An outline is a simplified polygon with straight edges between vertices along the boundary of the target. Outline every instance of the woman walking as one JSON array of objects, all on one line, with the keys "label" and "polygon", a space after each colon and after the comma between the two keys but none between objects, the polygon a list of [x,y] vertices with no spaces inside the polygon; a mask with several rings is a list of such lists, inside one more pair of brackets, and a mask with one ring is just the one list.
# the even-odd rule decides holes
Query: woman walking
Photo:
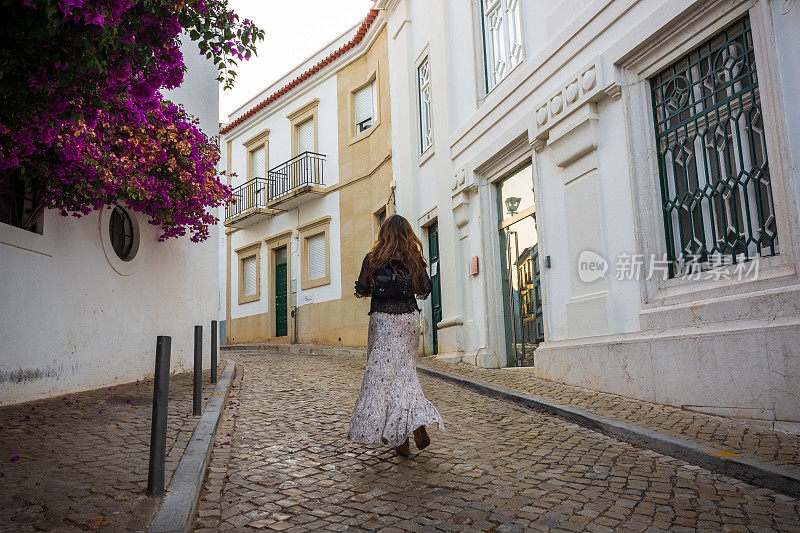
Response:
[{"label": "woman walking", "polygon": [[436,423],[444,431],[443,419],[433,404],[424,397],[416,372],[415,363],[421,333],[420,314],[415,298],[426,299],[432,287],[422,252],[422,245],[406,219],[398,215],[392,215],[382,225],[372,249],[364,258],[360,275],[355,284],[355,294],[359,297],[371,297],[366,369],[359,397],[355,406],[347,436],[348,440],[359,443],[381,443],[393,445],[399,455],[409,456],[409,435],[413,433],[415,444],[420,451],[431,443],[425,426]]}]

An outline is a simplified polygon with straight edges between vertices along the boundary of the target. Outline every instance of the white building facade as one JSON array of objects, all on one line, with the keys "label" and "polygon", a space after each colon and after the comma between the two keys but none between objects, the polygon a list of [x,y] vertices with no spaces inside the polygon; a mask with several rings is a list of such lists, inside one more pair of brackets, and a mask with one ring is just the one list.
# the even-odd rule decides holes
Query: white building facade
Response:
[{"label": "white building facade", "polygon": [[724,415],[751,418],[787,428],[800,421],[800,214],[798,204],[800,145],[800,108],[792,103],[800,94],[800,68],[793,51],[800,49],[800,7],[789,1],[751,0],[471,0],[380,0],[376,5],[387,11],[391,85],[393,170],[397,180],[396,209],[420,229],[440,291],[426,305],[425,352],[486,367],[529,366],[535,376],[636,398]]},{"label": "white building facade", "polygon": [[[217,319],[220,299],[218,281],[218,227],[211,227],[208,240],[193,244],[187,237],[158,242],[160,230],[147,223],[147,217],[122,207],[93,212],[79,219],[63,217],[56,211],[44,212],[40,234],[0,222],[0,318],[5,326],[0,334],[0,405],[14,403],[129,382],[153,375],[157,335],[171,335],[171,365],[173,372],[192,369],[194,325],[204,325],[204,366],[208,366],[211,321]],[[187,69],[182,87],[165,95],[167,99],[183,104],[189,113],[200,119],[200,128],[212,137],[218,129],[218,93],[217,70],[192,43],[184,58]]]}]

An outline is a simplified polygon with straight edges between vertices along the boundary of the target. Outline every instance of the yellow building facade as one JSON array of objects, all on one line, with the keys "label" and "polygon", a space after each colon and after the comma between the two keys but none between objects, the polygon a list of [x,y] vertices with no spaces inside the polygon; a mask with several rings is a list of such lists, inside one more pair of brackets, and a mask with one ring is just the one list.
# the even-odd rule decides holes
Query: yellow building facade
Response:
[{"label": "yellow building facade", "polygon": [[[362,57],[341,69],[337,74],[339,162],[340,181],[339,194],[341,272],[342,298],[298,307],[298,342],[331,345],[357,346],[366,345],[369,302],[354,296],[354,283],[359,274],[363,258],[374,241],[381,220],[394,212],[391,163],[391,124],[389,90],[387,35],[385,27]],[[353,128],[354,98],[356,91],[371,83],[376,83],[378,117],[372,127],[361,134]]]}]

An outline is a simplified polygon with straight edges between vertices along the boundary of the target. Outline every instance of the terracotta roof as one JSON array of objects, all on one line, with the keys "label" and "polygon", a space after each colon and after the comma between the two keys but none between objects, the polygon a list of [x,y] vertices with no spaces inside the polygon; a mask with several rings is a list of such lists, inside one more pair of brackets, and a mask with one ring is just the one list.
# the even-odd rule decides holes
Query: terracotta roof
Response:
[{"label": "terracotta roof", "polygon": [[219,133],[223,134],[227,133],[282,96],[338,58],[359,44],[363,39],[372,24],[379,13],[379,9],[371,9],[351,40],[311,67],[257,104],[238,118],[220,128]]}]

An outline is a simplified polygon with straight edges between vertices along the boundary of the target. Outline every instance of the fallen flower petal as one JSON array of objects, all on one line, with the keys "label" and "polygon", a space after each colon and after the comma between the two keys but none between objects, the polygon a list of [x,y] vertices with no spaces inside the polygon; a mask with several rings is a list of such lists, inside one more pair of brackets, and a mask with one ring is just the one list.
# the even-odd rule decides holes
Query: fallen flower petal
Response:
[{"label": "fallen flower petal", "polygon": [[20,459],[20,457],[16,454],[12,456],[10,460],[12,462],[18,462]]}]

